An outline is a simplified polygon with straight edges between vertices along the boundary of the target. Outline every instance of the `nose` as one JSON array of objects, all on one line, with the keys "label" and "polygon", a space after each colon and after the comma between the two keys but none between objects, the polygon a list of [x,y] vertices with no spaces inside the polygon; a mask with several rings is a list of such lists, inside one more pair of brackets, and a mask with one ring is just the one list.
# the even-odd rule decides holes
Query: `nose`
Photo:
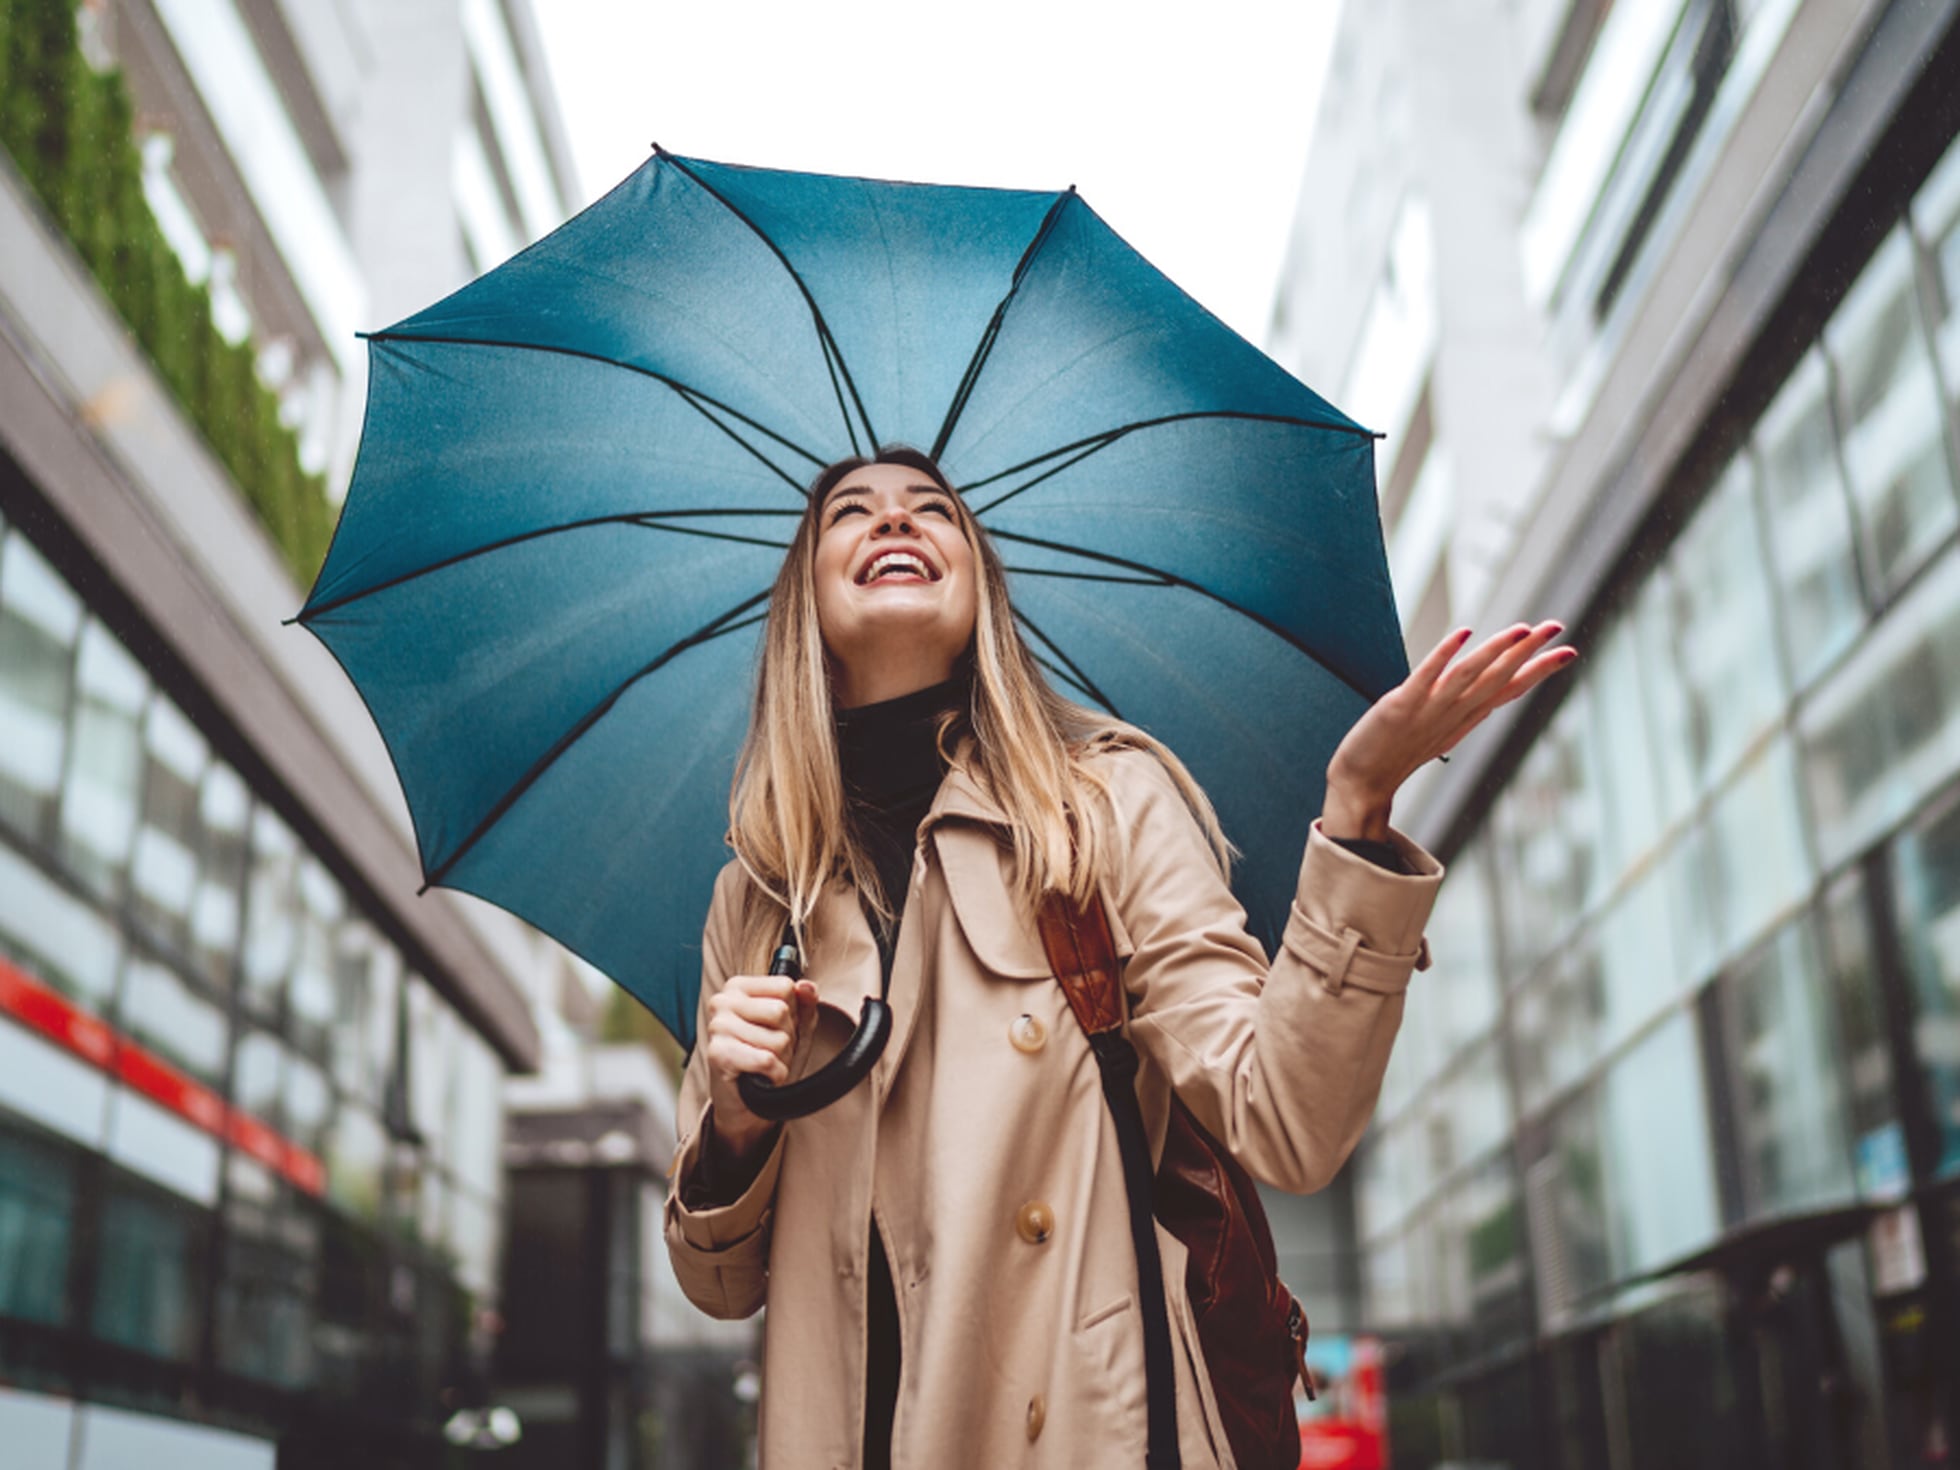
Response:
[{"label": "nose", "polygon": [[883,535],[896,534],[917,535],[916,524],[908,509],[900,505],[892,504],[885,507],[880,513],[873,529],[875,534]]}]

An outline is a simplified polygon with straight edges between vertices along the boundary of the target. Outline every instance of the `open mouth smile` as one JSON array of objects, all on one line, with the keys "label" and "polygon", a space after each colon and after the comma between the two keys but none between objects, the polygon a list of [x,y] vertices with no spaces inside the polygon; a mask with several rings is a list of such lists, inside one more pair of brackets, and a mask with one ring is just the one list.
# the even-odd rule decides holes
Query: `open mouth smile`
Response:
[{"label": "open mouth smile", "polygon": [[904,550],[891,550],[876,555],[861,568],[854,579],[856,585],[863,586],[896,581],[928,583],[939,581],[941,574],[917,553]]}]

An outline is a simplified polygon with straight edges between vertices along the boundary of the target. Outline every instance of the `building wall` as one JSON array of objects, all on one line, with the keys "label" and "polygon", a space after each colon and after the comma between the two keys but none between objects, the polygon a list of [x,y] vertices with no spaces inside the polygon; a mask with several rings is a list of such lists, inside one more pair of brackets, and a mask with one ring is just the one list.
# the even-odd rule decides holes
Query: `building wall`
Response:
[{"label": "building wall", "polygon": [[[502,1082],[538,1057],[537,1006],[554,1003],[564,961],[556,947],[489,906],[443,893],[420,899],[412,833],[381,742],[331,658],[283,620],[302,597],[249,508],[50,219],[0,158],[0,906],[0,1381],[0,1460],[27,1470],[182,1465],[430,1464],[449,1412],[484,1396],[505,1226]],[[365,361],[355,336],[464,283],[491,244],[513,249],[557,223],[570,197],[564,145],[523,3],[301,5],[286,0],[97,0],[80,8],[80,42],[92,65],[118,68],[134,102],[149,208],[228,339],[250,343],[311,468],[344,485],[358,431]],[[456,159],[466,151],[490,187],[470,196]]]},{"label": "building wall", "polygon": [[[1516,615],[1563,615],[1584,653],[1574,672],[1421,778],[1397,815],[1451,864],[1430,936],[1438,965],[1414,994],[1377,1116],[1353,1166],[1363,1324],[1398,1341],[1390,1392],[1397,1465],[1464,1459],[1523,1465],[1909,1464],[1952,1442],[1960,1303],[1950,1022],[1960,990],[1943,939],[1960,750],[1947,741],[1949,588],[1960,588],[1960,311],[1960,58],[1951,6],[1756,3],[1493,7],[1519,47],[1509,111],[1537,135],[1536,165],[1438,237],[1438,321],[1427,432],[1453,446],[1461,424],[1445,363],[1510,360],[1529,389],[1484,397],[1498,440],[1538,446],[1520,483],[1485,484],[1504,454],[1455,476],[1448,620],[1494,628]],[[1501,131],[1439,77],[1424,93],[1464,139]],[[1476,323],[1483,279],[1509,331],[1490,359]],[[1456,547],[1500,546],[1479,584],[1457,577]],[[1461,71],[1504,68],[1464,39]],[[1393,470],[1382,483],[1391,548],[1398,529]],[[1477,166],[1462,148],[1444,172],[1461,181]],[[1505,495],[1524,515],[1486,525]]]}]

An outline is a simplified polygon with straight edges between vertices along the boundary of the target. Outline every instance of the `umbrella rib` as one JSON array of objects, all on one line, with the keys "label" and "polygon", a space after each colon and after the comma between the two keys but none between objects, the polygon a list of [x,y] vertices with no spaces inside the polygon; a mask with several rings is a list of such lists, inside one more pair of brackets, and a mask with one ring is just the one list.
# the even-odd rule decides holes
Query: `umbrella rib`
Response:
[{"label": "umbrella rib", "polygon": [[[812,292],[780,246],[741,208],[706,181],[682,160],[656,145],[658,154],[731,212],[774,254],[797,287],[810,311],[830,368],[833,389],[837,391],[840,372],[870,443],[875,447],[879,442],[842,353]],[[855,453],[858,449],[857,434],[840,390],[837,402]]]},{"label": "umbrella rib", "polygon": [[941,457],[998,337],[1006,311],[1014,298],[1036,253],[1049,237],[1053,226],[1063,208],[1076,192],[1072,184],[1050,206],[1015,267],[1007,290],[997,305],[973,353],[929,452],[935,462]]},{"label": "umbrella rib", "polygon": [[1123,576],[1008,565],[1005,570],[1016,575],[1092,582],[1110,584],[1155,587],[1163,587],[1171,585],[1160,577],[1150,576]]},{"label": "umbrella rib", "polygon": [[495,348],[559,355],[594,362],[644,376],[667,386],[726,433],[738,440],[801,495],[805,487],[700,408],[702,403],[709,404],[820,468],[828,462],[814,453],[731,406],[669,376],[641,366],[573,348],[553,344],[389,331],[360,334],[370,342],[416,342],[440,345]]},{"label": "umbrella rib", "polygon": [[761,620],[766,613],[742,620],[740,615],[766,601],[772,593],[766,589],[732,607],[668,647],[647,664],[626,678],[567,730],[492,806],[479,823],[435,870],[426,874],[420,893],[442,882],[458,863],[567,749],[604,716],[631,686],[687,650]]},{"label": "umbrella rib", "polygon": [[1023,611],[1016,609],[1015,616],[1067,670],[1073,681],[1110,714],[1119,720],[1123,717],[1109,698],[1079,665],[1030,617]]},{"label": "umbrella rib", "polygon": [[1209,599],[1261,626],[1301,652],[1371,704],[1379,695],[1372,693],[1287,629],[1270,619],[1192,580],[1145,563],[1071,544],[990,528],[989,534],[997,539],[1012,541],[1079,556],[1159,578],[1164,586],[1189,590]]},{"label": "umbrella rib", "polygon": [[[1270,423],[1349,434],[1370,439],[1385,437],[1378,431],[1370,431],[1354,425],[1285,415],[1236,410],[1193,410],[1119,425],[1054,448],[990,475],[968,482],[960,488],[963,495],[1080,449],[1092,452],[1134,432],[1172,423],[1204,419],[1224,419]],[[999,496],[974,513],[981,514],[1040,482],[1046,475]]]},{"label": "umbrella rib", "polygon": [[688,526],[667,524],[659,520],[636,519],[631,523],[646,529],[719,540],[735,543],[759,546],[785,551],[789,549],[790,543],[781,542]]},{"label": "umbrella rib", "polygon": [[[609,524],[629,523],[644,525],[651,520],[688,517],[735,516],[800,516],[801,512],[788,509],[781,510],[718,508],[625,512],[567,522],[520,533],[452,555],[361,589],[304,609],[287,622],[309,623],[320,616],[367,597],[473,558],[546,536]],[[767,542],[762,544],[776,546],[780,543]]]}]

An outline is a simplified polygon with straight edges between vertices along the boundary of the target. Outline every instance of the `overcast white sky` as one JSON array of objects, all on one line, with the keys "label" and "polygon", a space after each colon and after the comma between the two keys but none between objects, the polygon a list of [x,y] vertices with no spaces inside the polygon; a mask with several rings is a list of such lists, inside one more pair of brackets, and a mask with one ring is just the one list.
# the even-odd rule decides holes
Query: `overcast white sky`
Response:
[{"label": "overcast white sky", "polygon": [[747,164],[937,182],[1078,190],[1108,222],[1186,290],[1249,339],[1262,345],[1340,0],[1218,0],[1206,7],[1152,0],[994,0],[958,6],[915,0],[546,0],[536,7],[588,201],[643,162],[653,139],[675,153]]}]

